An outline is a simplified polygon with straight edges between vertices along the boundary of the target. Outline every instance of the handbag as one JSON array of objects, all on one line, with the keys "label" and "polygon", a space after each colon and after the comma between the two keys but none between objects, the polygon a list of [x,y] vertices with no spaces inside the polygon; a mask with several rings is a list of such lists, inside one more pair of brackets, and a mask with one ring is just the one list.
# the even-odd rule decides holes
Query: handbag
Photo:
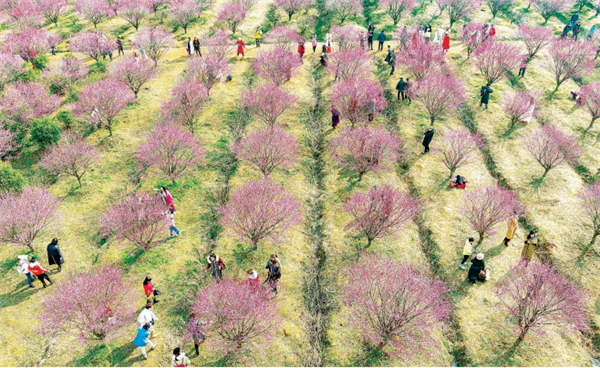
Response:
[{"label": "handbag", "polygon": [[153,290],[153,294],[156,296],[163,294],[158,290],[154,289],[156,290]]}]

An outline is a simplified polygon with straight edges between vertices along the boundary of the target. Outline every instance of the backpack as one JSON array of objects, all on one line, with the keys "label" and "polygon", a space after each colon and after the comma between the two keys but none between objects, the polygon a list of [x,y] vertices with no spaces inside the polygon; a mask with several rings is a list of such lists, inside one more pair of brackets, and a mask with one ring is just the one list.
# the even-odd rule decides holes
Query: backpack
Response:
[{"label": "backpack", "polygon": [[480,96],[484,96],[485,95],[485,91],[486,87],[485,86],[481,88],[480,92]]}]

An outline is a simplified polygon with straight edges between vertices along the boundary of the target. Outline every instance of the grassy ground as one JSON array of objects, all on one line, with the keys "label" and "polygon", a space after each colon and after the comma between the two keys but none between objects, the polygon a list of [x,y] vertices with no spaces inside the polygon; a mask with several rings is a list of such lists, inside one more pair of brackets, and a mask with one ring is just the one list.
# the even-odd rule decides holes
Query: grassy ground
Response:
[{"label": "grassy ground", "polygon": [[[100,149],[103,159],[84,178],[84,187],[78,190],[76,180],[62,176],[50,187],[53,194],[62,199],[60,229],[43,234],[35,244],[41,256],[48,240],[58,234],[66,261],[65,272],[53,276],[60,282],[68,278],[68,273],[115,262],[126,270],[127,276],[140,285],[139,305],[144,305],[141,282],[149,274],[164,294],[154,313],[159,317],[157,347],[147,361],[140,360],[140,353],[131,343],[136,329],[133,323],[127,334],[104,348],[82,345],[78,340],[63,336],[40,336],[36,329],[40,304],[53,289],[28,289],[25,280],[15,272],[17,255],[25,252],[7,245],[0,250],[0,355],[0,365],[95,366],[166,366],[173,346],[180,344],[190,305],[199,289],[210,281],[203,271],[206,254],[213,250],[227,262],[227,276],[242,278],[247,267],[260,268],[270,253],[278,253],[284,265],[279,311],[284,321],[270,349],[254,353],[255,365],[301,365],[301,352],[308,344],[301,323],[307,311],[301,297],[305,291],[302,281],[312,254],[303,225],[292,229],[280,241],[267,241],[252,253],[226,229],[217,234],[213,243],[207,241],[206,228],[212,219],[205,216],[213,204],[210,194],[223,180],[217,155],[226,151],[230,137],[227,122],[240,99],[257,49],[250,45],[245,59],[231,58],[233,82],[217,84],[211,91],[211,100],[198,123],[197,132],[209,153],[204,164],[169,189],[176,199],[180,237],[167,240],[148,252],[131,257],[132,246],[110,240],[104,245],[97,231],[97,223],[107,207],[134,190],[151,191],[153,187],[170,184],[158,172],[152,172],[137,185],[132,179],[136,168],[134,153],[156,121],[160,107],[186,66],[184,39],[214,30],[217,8],[226,1],[216,0],[184,34],[180,29],[174,34],[178,42],[160,62],[161,73],[141,90],[137,103],[123,110],[111,139],[103,130],[86,138]],[[503,93],[513,89],[505,79],[495,84],[489,110],[478,109],[478,92],[483,80],[470,60],[463,63],[466,54],[453,31],[449,59],[468,89],[467,108],[474,113],[476,130],[486,138],[488,146],[472,164],[458,171],[469,180],[467,191],[449,191],[443,183],[448,173],[435,154],[436,139],[449,129],[469,129],[458,114],[437,122],[432,155],[420,156],[422,132],[429,123],[419,102],[408,105],[395,102],[399,114],[396,129],[404,141],[408,155],[397,170],[367,174],[359,185],[351,186],[325,150],[324,193],[324,244],[333,281],[331,299],[336,300],[336,291],[344,282],[343,270],[357,257],[365,239],[357,239],[343,227],[351,219],[340,207],[354,192],[385,184],[417,193],[422,212],[421,223],[412,223],[398,236],[376,240],[369,251],[411,264],[444,279],[453,286],[454,323],[448,331],[437,331],[440,346],[433,355],[416,356],[406,361],[380,360],[374,364],[444,366],[453,364],[498,365],[498,357],[515,340],[505,327],[506,318],[496,312],[493,286],[519,258],[526,230],[519,228],[508,249],[501,245],[506,225],[497,225],[496,233],[481,244],[493,276],[490,282],[469,287],[463,282],[467,274],[458,268],[464,239],[474,235],[459,213],[465,192],[497,183],[499,175],[516,191],[526,207],[528,223],[536,228],[542,241],[553,244],[549,253],[561,271],[572,276],[587,292],[590,320],[599,322],[598,270],[591,266],[583,270],[572,262],[589,237],[577,212],[577,196],[586,184],[580,170],[562,166],[551,171],[542,186],[535,190],[529,183],[542,172],[523,147],[522,139],[538,126],[537,120],[514,131],[508,138],[503,135],[508,124],[501,107]],[[303,208],[307,213],[315,188],[307,179],[304,165],[310,154],[303,140],[306,130],[302,123],[302,111],[313,97],[309,86],[315,58],[309,47],[304,64],[284,88],[299,97],[298,106],[281,117],[279,123],[298,138],[302,158],[292,170],[274,172],[273,179],[304,203]],[[510,364],[522,366],[590,366],[590,356],[597,356],[592,336],[571,336],[550,328],[541,340],[527,339]],[[367,357],[359,339],[346,327],[349,312],[338,304],[329,315],[324,362],[329,365],[362,365]],[[563,84],[552,100],[542,100],[541,116],[567,133],[579,136],[590,118],[568,98],[569,91],[580,88],[571,80]],[[546,56],[544,51],[532,61],[518,87],[536,92],[551,89],[552,79],[542,65]],[[272,1],[260,1],[250,12],[238,33],[251,45],[253,29],[263,24]],[[595,138],[600,131],[597,126],[582,144],[581,165],[594,175],[600,165],[600,153]],[[428,2],[400,24],[431,22],[435,29],[448,23],[445,13],[439,17],[437,5]],[[14,163],[34,183],[48,182],[38,166],[39,153],[32,148]],[[97,26],[108,34],[123,37],[127,48],[137,32],[122,19],[114,18]],[[66,36],[91,26],[70,14],[48,28]],[[242,161],[229,179],[232,190],[262,175]],[[184,349],[196,365],[209,366],[219,364],[211,352],[203,348],[197,358],[189,344]],[[498,37],[519,44],[512,39],[515,26],[505,19],[494,19]],[[381,9],[367,12],[377,29],[394,27]],[[297,26],[319,13],[315,9],[295,15],[290,24]],[[147,24],[168,24],[161,10],[147,19]],[[551,18],[548,24],[558,34],[567,18]],[[529,24],[544,22],[532,8],[524,17]],[[588,9],[582,15],[584,29],[590,29],[594,12]],[[472,20],[484,22],[491,18],[487,5]],[[326,103],[332,86],[328,76],[322,97]],[[327,141],[341,134],[326,127],[324,134]],[[392,88],[404,71],[400,67],[388,84]],[[245,131],[260,129],[261,123],[253,120]],[[426,240],[436,247],[425,253]],[[364,26],[364,18],[347,20]],[[287,15],[278,12],[280,22],[287,22]],[[383,117],[377,117],[374,125],[385,124]],[[68,46],[63,42],[57,50],[67,52]],[[597,70],[583,81],[598,78]],[[383,53],[373,53],[374,58],[383,58]]]}]

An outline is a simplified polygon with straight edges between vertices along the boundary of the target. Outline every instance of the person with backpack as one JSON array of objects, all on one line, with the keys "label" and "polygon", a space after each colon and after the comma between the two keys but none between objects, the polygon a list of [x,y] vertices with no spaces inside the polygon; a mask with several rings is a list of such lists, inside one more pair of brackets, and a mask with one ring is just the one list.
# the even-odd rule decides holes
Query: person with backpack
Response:
[{"label": "person with backpack", "polygon": [[524,247],[523,247],[521,256],[522,256],[521,260],[525,262],[526,265],[530,262],[536,249],[537,245],[537,239],[536,234],[534,230],[531,230],[524,242]]},{"label": "person with backpack", "polygon": [[277,288],[277,283],[281,276],[281,264],[276,254],[272,254],[267,263],[265,267],[268,271],[268,276],[264,283],[268,284],[273,290],[276,297],[278,293]]},{"label": "person with backpack", "polygon": [[512,240],[516,231],[518,224],[518,214],[516,214],[512,216],[508,219],[507,227],[508,226],[506,235],[504,241],[503,241],[505,246],[508,247],[508,243]]},{"label": "person with backpack", "polygon": [[206,322],[198,320],[195,313],[191,313],[190,318],[188,324],[188,331],[191,331],[191,337],[194,342],[194,346],[196,355],[199,355],[199,346],[204,343],[207,337],[204,330],[203,326],[207,324]]},{"label": "person with backpack", "polygon": [[28,256],[26,255],[20,255],[16,258],[18,258],[17,272],[20,274],[24,274],[27,278],[27,281],[30,289],[35,287],[32,284],[33,278],[29,269]]},{"label": "person with backpack", "polygon": [[188,367],[192,364],[191,363],[190,359],[184,354],[186,353],[182,353],[179,347],[176,347],[173,351],[173,356],[171,362],[171,367]]},{"label": "person with backpack", "polygon": [[383,51],[384,43],[386,40],[386,36],[384,30],[382,30],[379,35],[378,38],[378,51]]},{"label": "person with backpack", "polygon": [[424,132],[424,138],[422,144],[424,147],[424,151],[420,154],[425,154],[430,151],[430,147],[429,146],[431,142],[434,135],[434,131],[432,126],[430,126],[427,131]]},{"label": "person with backpack", "polygon": [[152,343],[150,336],[153,331],[153,327],[150,323],[146,323],[145,325],[139,326],[137,334],[133,342],[134,345],[140,348],[144,359],[148,359],[147,354],[145,347],[148,345],[152,346],[150,350],[154,350],[156,348],[156,344]]},{"label": "person with backpack", "polygon": [[488,82],[486,85],[481,88],[480,93],[481,98],[480,103],[480,108],[484,103],[486,111],[488,109],[489,97],[490,94],[493,93],[493,89],[490,88],[490,84]]},{"label": "person with backpack", "polygon": [[28,266],[28,270],[40,280],[43,285],[43,289],[47,287],[45,280],[49,281],[50,285],[54,284],[54,280],[53,282],[49,277],[47,273],[49,272],[48,270],[44,269],[38,261],[38,257],[34,255],[33,257],[32,255],[30,262]]},{"label": "person with backpack", "polygon": [[155,304],[159,302],[160,301],[156,299],[157,296],[161,294],[162,293],[158,290],[154,288],[151,277],[148,276],[144,279],[143,284],[144,292],[147,297],[147,305],[151,305]]},{"label": "person with backpack", "polygon": [[210,271],[212,275],[215,279],[222,279],[222,272],[225,268],[225,265],[221,259],[216,254],[212,254],[207,258],[207,262],[206,271]]},{"label": "person with backpack", "polygon": [[465,244],[463,248],[463,258],[459,266],[459,268],[463,269],[464,270],[466,269],[465,264],[469,258],[474,252],[474,238],[470,237],[465,242]]},{"label": "person with backpack", "polygon": [[487,278],[487,273],[485,268],[484,255],[483,253],[478,253],[475,258],[471,261],[472,264],[468,272],[468,278],[471,283],[474,284],[478,281],[485,281]]},{"label": "person with backpack", "polygon": [[54,265],[58,265],[58,272],[61,272],[62,268],[62,264],[65,262],[62,254],[59,248],[58,243],[58,239],[55,237],[47,247],[48,262],[49,266]]}]

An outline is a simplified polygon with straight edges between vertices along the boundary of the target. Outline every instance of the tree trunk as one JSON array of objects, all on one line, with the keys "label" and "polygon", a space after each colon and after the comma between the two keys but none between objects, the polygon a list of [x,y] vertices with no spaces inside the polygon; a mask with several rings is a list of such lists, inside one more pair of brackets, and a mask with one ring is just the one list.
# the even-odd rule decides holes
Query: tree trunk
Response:
[{"label": "tree trunk", "polygon": [[600,235],[600,232],[596,230],[594,233],[592,238],[589,244],[580,256],[580,259],[583,259],[588,252],[593,246],[595,243],[597,236]]},{"label": "tree trunk", "polygon": [[34,250],[33,246],[29,243],[25,245],[31,250],[29,251],[34,252]]},{"label": "tree trunk", "polygon": [[288,13],[288,18],[289,16],[288,22],[292,22],[291,21],[293,14],[293,12],[289,12],[291,13]]},{"label": "tree trunk", "polygon": [[358,182],[361,182],[364,174],[364,172],[359,172],[359,175]]},{"label": "tree trunk", "polygon": [[109,136],[113,137],[112,136],[112,128],[110,124],[109,125],[108,123],[107,128],[109,132]]},{"label": "tree trunk", "polygon": [[544,172],[541,178],[540,179],[540,183],[543,182],[543,181],[545,178],[547,174],[550,170],[552,168],[544,168],[545,171]]},{"label": "tree trunk", "polygon": [[594,123],[597,118],[592,118],[592,119],[589,125],[585,131],[583,136],[585,139],[585,137],[589,131],[590,131],[593,126]]},{"label": "tree trunk", "polygon": [[365,249],[369,248],[371,246],[372,242],[373,239],[367,238],[368,241],[366,246]]},{"label": "tree trunk", "polygon": [[75,175],[79,185],[79,188],[82,188],[81,177],[82,176],[76,175]]},{"label": "tree trunk", "polygon": [[484,239],[484,234],[483,232],[479,232],[479,236],[478,241],[474,248],[476,251],[478,248],[482,243]]}]

